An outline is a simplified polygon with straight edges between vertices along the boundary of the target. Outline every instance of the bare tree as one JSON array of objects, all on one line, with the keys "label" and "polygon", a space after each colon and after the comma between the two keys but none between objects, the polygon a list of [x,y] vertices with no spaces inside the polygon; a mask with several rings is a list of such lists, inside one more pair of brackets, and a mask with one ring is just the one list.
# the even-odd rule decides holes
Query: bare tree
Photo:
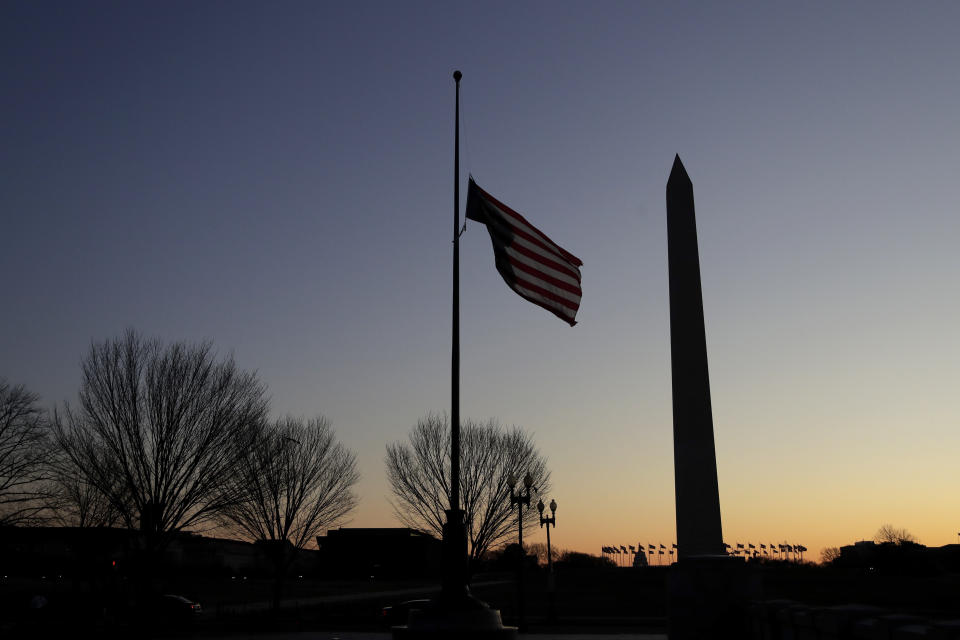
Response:
[{"label": "bare tree", "polygon": [[[117,487],[112,487],[106,493],[89,482],[84,472],[76,466],[62,448],[55,443],[51,443],[47,455],[48,480],[46,501],[49,518],[62,526],[88,528],[99,527],[112,527],[120,522],[120,513],[110,501],[110,494],[117,493]],[[121,478],[117,477],[113,481],[119,482]],[[64,437],[71,437],[68,433]]]},{"label": "bare tree", "polygon": [[879,528],[875,536],[876,543],[891,543],[899,545],[906,543],[913,543],[917,542],[916,537],[905,528],[897,528],[890,524],[885,524]]},{"label": "bare tree", "polygon": [[[536,557],[538,565],[546,566],[548,563],[548,549],[546,543],[542,542],[525,544],[526,555]],[[550,550],[551,559],[555,561],[570,551],[556,546],[552,546]]]},{"label": "bare tree", "polygon": [[[531,436],[519,428],[504,429],[494,419],[482,424],[466,418],[461,424],[460,471],[460,495],[467,525],[470,564],[474,565],[489,548],[518,534],[517,510],[511,507],[507,479],[512,472],[521,477],[529,471],[533,479],[533,485],[542,496],[550,491],[550,473]],[[388,445],[386,457],[387,474],[393,496],[391,503],[398,519],[406,526],[441,537],[445,515],[450,503],[450,432],[448,419],[431,414],[420,420],[409,436],[409,443],[398,442]],[[524,524],[525,533],[537,527],[536,511],[525,513]]]},{"label": "bare tree", "polygon": [[597,556],[587,553],[572,551],[566,551],[557,559],[557,564],[564,565],[571,568],[613,568],[618,565],[610,558],[606,556]]},{"label": "bare tree", "polygon": [[826,547],[821,550],[821,564],[830,564],[841,557],[841,552],[839,548],[835,547]]},{"label": "bare tree", "polygon": [[43,482],[46,478],[43,456],[47,425],[43,412],[37,406],[38,396],[21,385],[12,385],[0,378],[0,527],[34,522],[44,508],[43,495]]},{"label": "bare tree", "polygon": [[308,420],[286,417],[272,424],[262,425],[253,440],[256,444],[243,452],[234,471],[234,481],[230,491],[239,498],[229,503],[223,511],[225,523],[234,526],[244,538],[264,544],[268,550],[276,572],[274,607],[278,607],[286,573],[297,552],[315,541],[315,537],[322,529],[331,527],[342,520],[357,505],[357,498],[352,489],[359,479],[354,454],[337,441],[328,421],[323,416]]},{"label": "bare tree", "polygon": [[[536,557],[538,565],[547,565],[547,546],[545,542],[543,543],[538,542],[536,543],[531,543],[525,544],[526,555]],[[553,550],[555,556],[557,550]]]},{"label": "bare tree", "polygon": [[127,528],[140,531],[139,539],[150,563],[178,532],[211,520],[232,498],[226,490],[239,452],[248,446],[249,425],[263,420],[267,406],[264,389],[254,374],[239,371],[231,358],[217,362],[210,343],[164,345],[156,340],[146,340],[130,330],[122,338],[93,344],[83,362],[78,408],[66,407],[54,416],[56,443],[83,487],[101,492]]}]

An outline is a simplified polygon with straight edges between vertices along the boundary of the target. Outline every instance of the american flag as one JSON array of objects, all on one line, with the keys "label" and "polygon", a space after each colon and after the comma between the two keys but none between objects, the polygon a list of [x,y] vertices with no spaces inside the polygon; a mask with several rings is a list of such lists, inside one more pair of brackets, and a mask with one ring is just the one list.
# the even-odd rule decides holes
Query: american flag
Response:
[{"label": "american flag", "polygon": [[580,266],[582,261],[556,244],[518,213],[494,198],[475,183],[471,177],[469,184],[466,217],[486,225],[494,250],[496,268],[510,288],[523,298],[546,309],[573,326],[582,295]]}]

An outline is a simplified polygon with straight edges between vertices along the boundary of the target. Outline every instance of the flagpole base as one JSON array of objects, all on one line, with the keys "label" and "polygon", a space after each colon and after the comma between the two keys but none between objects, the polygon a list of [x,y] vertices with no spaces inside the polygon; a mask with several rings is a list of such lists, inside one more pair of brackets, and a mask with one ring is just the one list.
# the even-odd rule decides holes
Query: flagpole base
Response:
[{"label": "flagpole base", "polygon": [[442,529],[442,550],[443,564],[442,590],[440,600],[450,607],[459,607],[461,603],[470,597],[468,585],[468,558],[467,535],[464,510],[457,509],[445,511],[446,521]]},{"label": "flagpole base", "polygon": [[468,584],[467,547],[466,527],[463,510],[446,510],[447,520],[443,527],[443,578],[441,595],[438,600],[422,610],[411,610],[407,625],[391,627],[393,640],[428,640],[453,638],[469,640],[504,639],[514,640],[517,636],[517,627],[504,627],[499,610],[493,609],[470,593]]},{"label": "flagpole base", "polygon": [[392,636],[394,640],[434,640],[454,638],[468,640],[517,640],[517,627],[505,627],[502,623],[500,611],[488,608],[484,603],[474,599],[482,607],[473,609],[444,610],[442,606],[420,611],[412,611],[407,625],[392,627]]},{"label": "flagpole base", "polygon": [[761,597],[762,585],[759,573],[747,566],[743,559],[724,555],[701,555],[682,558],[670,567],[667,580],[668,636],[671,640],[694,640],[725,637],[750,637],[746,607],[750,601]]}]

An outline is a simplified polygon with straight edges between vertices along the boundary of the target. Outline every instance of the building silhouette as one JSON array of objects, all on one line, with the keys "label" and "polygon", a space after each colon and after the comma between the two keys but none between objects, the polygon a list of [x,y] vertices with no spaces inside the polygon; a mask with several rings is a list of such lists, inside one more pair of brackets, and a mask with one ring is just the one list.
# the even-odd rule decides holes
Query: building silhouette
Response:
[{"label": "building silhouette", "polygon": [[317,536],[320,562],[324,573],[345,577],[380,578],[405,577],[431,577],[439,575],[441,562],[441,541],[428,534],[409,528],[341,528],[328,531],[326,536]]}]

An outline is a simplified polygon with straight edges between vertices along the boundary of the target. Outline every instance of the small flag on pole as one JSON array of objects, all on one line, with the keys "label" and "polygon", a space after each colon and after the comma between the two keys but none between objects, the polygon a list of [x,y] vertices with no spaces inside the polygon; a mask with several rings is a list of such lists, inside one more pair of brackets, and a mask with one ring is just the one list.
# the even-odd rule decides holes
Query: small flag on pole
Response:
[{"label": "small flag on pole", "polygon": [[471,177],[469,184],[466,217],[486,225],[494,250],[496,268],[509,287],[522,297],[548,310],[572,326],[576,324],[575,318],[582,297],[580,268],[582,261],[556,244],[519,214],[494,198],[475,183]]}]

